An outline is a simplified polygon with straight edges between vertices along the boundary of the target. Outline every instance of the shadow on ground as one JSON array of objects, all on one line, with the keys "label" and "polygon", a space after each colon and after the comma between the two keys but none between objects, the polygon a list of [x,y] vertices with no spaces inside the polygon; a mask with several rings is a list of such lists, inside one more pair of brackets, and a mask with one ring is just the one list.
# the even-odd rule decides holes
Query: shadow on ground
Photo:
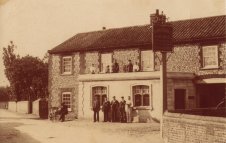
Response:
[{"label": "shadow on ground", "polygon": [[5,143],[40,143],[40,142],[36,140],[27,134],[25,133],[23,133],[16,129],[16,127],[18,127],[23,125],[25,124],[13,122],[8,122],[6,123],[0,123],[0,130],[1,128],[0,135],[0,142]]},{"label": "shadow on ground", "polygon": [[25,119],[40,120],[47,120],[49,119],[44,119],[33,117],[0,117],[0,120],[16,120],[14,119],[18,120]]}]

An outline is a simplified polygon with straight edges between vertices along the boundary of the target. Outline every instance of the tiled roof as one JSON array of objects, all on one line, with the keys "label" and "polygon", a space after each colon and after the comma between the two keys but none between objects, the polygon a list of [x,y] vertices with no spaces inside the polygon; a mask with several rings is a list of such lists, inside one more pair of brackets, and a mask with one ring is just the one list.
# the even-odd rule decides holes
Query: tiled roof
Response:
[{"label": "tiled roof", "polygon": [[[115,48],[125,48],[127,47],[151,45],[151,30],[150,25],[141,25],[143,26],[138,26],[119,28],[110,29],[98,31],[84,33],[80,33],[67,40],[61,44],[49,51],[51,53],[70,52],[82,50],[91,50]],[[220,16],[201,18],[194,19],[175,21],[171,22],[173,29],[173,44],[187,44],[202,41],[214,40],[218,39],[225,40],[226,38],[226,15],[222,15],[224,16]]]},{"label": "tiled roof", "polygon": [[203,18],[194,19],[188,20],[184,20],[172,22],[173,32],[173,42],[176,43],[182,43],[191,42],[199,40],[205,40],[221,38],[226,38],[226,15],[222,16],[219,16]]}]

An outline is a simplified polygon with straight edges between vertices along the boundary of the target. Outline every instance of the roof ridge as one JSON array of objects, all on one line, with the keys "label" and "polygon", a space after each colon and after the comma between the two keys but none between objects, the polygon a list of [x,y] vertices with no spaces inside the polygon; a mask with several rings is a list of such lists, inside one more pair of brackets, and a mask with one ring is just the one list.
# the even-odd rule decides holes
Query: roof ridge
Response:
[{"label": "roof ridge", "polygon": [[[83,32],[78,33],[75,35],[80,34],[85,34],[90,33],[103,32],[112,30],[123,29],[127,28],[140,27],[148,26],[151,24],[144,24],[140,25],[136,25],[130,26],[120,27],[116,27],[103,30],[98,30]],[[178,20],[172,21],[168,21],[171,23],[183,21],[189,21],[194,20],[205,19],[217,17],[226,17],[226,15],[219,15],[217,16],[213,16],[203,17],[188,19]]]},{"label": "roof ridge", "polygon": [[76,35],[79,34],[85,34],[90,33],[103,32],[107,31],[121,29],[129,28],[142,27],[151,25],[149,24],[143,24],[141,25],[128,26],[124,27],[116,27],[103,30],[97,30],[86,32],[77,33]]},{"label": "roof ridge", "polygon": [[216,15],[218,16],[213,16],[201,17],[197,18],[185,19],[180,20],[170,21],[168,21],[173,23],[174,22],[187,21],[195,20],[206,19],[220,17],[226,17],[226,15]]}]

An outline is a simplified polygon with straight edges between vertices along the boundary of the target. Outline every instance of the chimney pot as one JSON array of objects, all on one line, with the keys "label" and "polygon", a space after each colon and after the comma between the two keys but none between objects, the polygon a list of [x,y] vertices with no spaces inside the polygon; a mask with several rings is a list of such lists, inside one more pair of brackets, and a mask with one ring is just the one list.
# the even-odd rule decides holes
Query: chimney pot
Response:
[{"label": "chimney pot", "polygon": [[159,9],[156,9],[156,15],[159,15]]}]

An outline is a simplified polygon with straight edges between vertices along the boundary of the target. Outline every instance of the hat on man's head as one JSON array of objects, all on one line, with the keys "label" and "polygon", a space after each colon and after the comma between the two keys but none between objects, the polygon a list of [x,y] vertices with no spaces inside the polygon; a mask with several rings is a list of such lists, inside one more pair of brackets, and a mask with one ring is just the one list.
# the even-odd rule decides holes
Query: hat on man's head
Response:
[{"label": "hat on man's head", "polygon": [[124,96],[120,97],[123,99],[124,99]]},{"label": "hat on man's head", "polygon": [[115,96],[112,97],[115,98]]}]

